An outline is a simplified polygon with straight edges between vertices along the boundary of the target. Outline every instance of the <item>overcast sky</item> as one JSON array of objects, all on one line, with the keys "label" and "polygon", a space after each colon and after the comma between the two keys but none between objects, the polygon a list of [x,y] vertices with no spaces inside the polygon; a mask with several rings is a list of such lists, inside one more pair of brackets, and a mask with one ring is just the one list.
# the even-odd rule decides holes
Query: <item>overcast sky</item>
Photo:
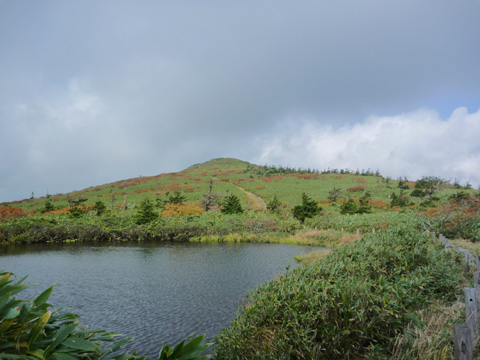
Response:
[{"label": "overcast sky", "polygon": [[216,157],[233,157],[263,165],[289,165],[295,167],[373,169],[393,178],[405,176],[412,180],[429,175],[480,185],[480,0],[360,0],[271,1],[253,0],[229,1],[65,0],[0,0],[0,202],[8,201],[65,192],[132,177],[176,171]]}]

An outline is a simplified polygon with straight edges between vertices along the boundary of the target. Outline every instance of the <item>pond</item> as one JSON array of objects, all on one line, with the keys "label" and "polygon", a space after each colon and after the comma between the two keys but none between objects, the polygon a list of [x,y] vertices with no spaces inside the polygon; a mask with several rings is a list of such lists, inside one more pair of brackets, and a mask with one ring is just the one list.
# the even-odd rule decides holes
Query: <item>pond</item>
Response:
[{"label": "pond", "polygon": [[71,310],[81,316],[81,322],[92,329],[99,328],[115,331],[123,335],[135,337],[126,349],[137,349],[140,355],[149,355],[150,360],[156,358],[161,345],[168,343],[172,345],[192,334],[207,334],[206,340],[211,342],[216,334],[233,320],[238,309],[245,301],[245,294],[286,270],[287,266],[296,266],[292,256],[319,249],[304,246],[269,244],[208,244],[186,243],[131,243],[107,244],[63,243],[0,247],[0,270],[6,267],[20,278],[28,274],[27,283],[37,285],[20,293],[19,298],[32,299],[55,282],[55,288],[49,302],[56,307],[67,305],[74,306]]}]

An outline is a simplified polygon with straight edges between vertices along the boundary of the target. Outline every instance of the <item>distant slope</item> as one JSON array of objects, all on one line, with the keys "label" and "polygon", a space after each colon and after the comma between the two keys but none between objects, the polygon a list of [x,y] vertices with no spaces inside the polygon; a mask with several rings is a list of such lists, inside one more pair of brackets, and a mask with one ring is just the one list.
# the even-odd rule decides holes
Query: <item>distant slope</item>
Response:
[{"label": "distant slope", "polygon": [[[234,194],[240,198],[247,210],[265,210],[265,206],[274,196],[286,206],[293,206],[300,203],[303,191],[317,201],[326,209],[337,206],[329,201],[330,192],[334,189],[338,189],[340,202],[352,198],[357,199],[368,194],[372,207],[380,211],[389,207],[391,193],[400,193],[397,181],[382,177],[377,174],[352,174],[343,172],[325,173],[320,174],[313,171],[301,171],[297,169],[259,166],[248,162],[232,158],[218,158],[197,164],[178,172],[126,179],[65,194],[58,194],[50,196],[56,209],[64,208],[75,201],[85,199],[82,205],[91,205],[101,200],[110,210],[123,209],[132,210],[146,197],[153,201],[164,200],[177,190],[191,203],[200,201],[209,190],[210,183],[213,183],[213,192],[220,196]],[[38,214],[45,205],[47,198],[43,197],[8,203],[13,206],[20,207],[25,211]],[[441,201],[445,201],[449,196],[457,191],[451,186],[446,185],[438,195]],[[408,187],[412,189],[415,183],[409,182]],[[419,199],[412,198],[417,204]]]}]

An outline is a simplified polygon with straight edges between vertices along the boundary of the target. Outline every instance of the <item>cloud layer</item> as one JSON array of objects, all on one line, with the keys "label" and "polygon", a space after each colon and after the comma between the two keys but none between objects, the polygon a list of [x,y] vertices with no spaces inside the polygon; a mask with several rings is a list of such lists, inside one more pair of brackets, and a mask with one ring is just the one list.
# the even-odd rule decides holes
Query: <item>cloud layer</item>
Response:
[{"label": "cloud layer", "polygon": [[[173,171],[216,157],[229,156],[249,160],[297,166],[366,167],[377,168],[389,175],[437,174],[449,178],[476,179],[478,174],[470,163],[478,158],[478,149],[467,140],[457,142],[459,136],[480,136],[474,123],[465,134],[453,126],[455,108],[466,107],[472,118],[480,107],[480,41],[479,2],[469,0],[454,2],[446,0],[387,2],[380,0],[303,1],[301,6],[288,0],[226,2],[217,0],[172,2],[115,0],[71,2],[52,0],[47,2],[0,1],[0,202],[29,197],[32,191],[38,196],[77,189],[130,177]],[[448,159],[439,143],[449,133],[458,135],[448,141],[459,162],[442,162],[436,156]],[[298,144],[308,144],[312,155],[306,154]],[[431,131],[422,130],[429,124],[435,124]]]},{"label": "cloud layer", "polygon": [[297,121],[284,121],[272,135],[259,139],[261,150],[259,156],[255,158],[257,163],[289,164],[306,167],[348,169],[380,170],[383,175],[395,178],[406,176],[414,180],[426,176],[437,176],[448,180],[471,184],[476,186],[480,185],[480,110],[470,114],[465,107],[456,109],[447,120],[442,120],[435,110],[424,109],[395,116],[372,116],[359,123],[335,128],[330,125],[323,125],[311,120]]}]

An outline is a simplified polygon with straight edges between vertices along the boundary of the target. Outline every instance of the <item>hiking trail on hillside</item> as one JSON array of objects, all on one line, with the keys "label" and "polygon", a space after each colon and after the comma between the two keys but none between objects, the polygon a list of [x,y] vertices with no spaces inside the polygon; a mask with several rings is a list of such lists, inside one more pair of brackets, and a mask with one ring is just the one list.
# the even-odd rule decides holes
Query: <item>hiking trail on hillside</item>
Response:
[{"label": "hiking trail on hillside", "polygon": [[267,205],[263,198],[260,197],[248,191],[237,185],[236,186],[237,188],[243,192],[248,196],[248,205],[254,210],[258,210],[262,211],[266,210]]}]

